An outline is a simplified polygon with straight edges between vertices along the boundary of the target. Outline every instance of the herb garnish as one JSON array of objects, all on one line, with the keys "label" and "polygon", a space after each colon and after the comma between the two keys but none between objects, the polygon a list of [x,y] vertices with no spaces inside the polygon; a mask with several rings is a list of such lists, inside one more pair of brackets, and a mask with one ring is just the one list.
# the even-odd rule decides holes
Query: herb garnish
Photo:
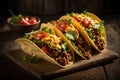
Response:
[{"label": "herb garnish", "polygon": [[28,57],[24,55],[22,58],[24,62],[29,62],[34,64],[38,62],[39,60],[37,56],[38,55],[36,55],[31,58]]}]

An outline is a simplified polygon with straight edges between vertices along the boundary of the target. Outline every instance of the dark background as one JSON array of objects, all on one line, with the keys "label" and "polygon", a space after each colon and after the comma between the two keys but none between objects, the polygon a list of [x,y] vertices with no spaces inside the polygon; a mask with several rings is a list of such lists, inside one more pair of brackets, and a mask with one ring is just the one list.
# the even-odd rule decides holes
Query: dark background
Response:
[{"label": "dark background", "polygon": [[84,9],[88,9],[87,10],[94,13],[99,16],[112,15],[119,15],[120,13],[119,3],[118,0],[1,0],[0,5],[0,21],[5,20],[10,16],[11,16],[9,10],[7,9],[11,9],[12,10],[15,15],[16,13],[16,15],[20,13],[23,14],[31,15],[42,16],[47,16],[62,15],[69,12],[80,12],[84,10]]}]

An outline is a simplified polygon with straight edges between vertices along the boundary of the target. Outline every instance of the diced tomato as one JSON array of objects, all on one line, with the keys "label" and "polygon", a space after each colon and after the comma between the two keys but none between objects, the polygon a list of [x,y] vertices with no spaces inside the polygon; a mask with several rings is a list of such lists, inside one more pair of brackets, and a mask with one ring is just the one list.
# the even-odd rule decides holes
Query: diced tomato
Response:
[{"label": "diced tomato", "polygon": [[64,22],[57,22],[56,27],[61,31],[65,31],[68,26],[68,22],[66,21],[62,21]]},{"label": "diced tomato", "polygon": [[35,18],[31,18],[29,21],[30,24],[35,24],[37,21],[37,19]]},{"label": "diced tomato", "polygon": [[38,31],[40,32],[36,32],[34,35],[34,38],[40,40],[45,37],[47,36],[46,32],[42,31]]},{"label": "diced tomato", "polygon": [[85,19],[83,19],[82,23],[81,21],[82,26],[86,28],[90,28],[90,22],[91,24],[90,19],[89,21],[86,17]]},{"label": "diced tomato", "polygon": [[46,46],[43,46],[41,49],[47,54],[48,54],[48,50]]},{"label": "diced tomato", "polygon": [[37,20],[34,16],[33,18],[26,16],[25,16],[18,22],[22,25],[27,25],[34,24],[38,21]]},{"label": "diced tomato", "polygon": [[22,25],[30,25],[30,23],[23,18],[22,18],[19,23]]}]

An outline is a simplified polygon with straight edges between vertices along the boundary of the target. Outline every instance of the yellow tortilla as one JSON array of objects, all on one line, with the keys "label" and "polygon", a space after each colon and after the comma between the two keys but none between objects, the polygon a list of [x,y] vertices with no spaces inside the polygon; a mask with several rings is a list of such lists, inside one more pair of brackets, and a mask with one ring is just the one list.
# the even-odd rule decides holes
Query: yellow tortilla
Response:
[{"label": "yellow tortilla", "polygon": [[[83,56],[83,53],[80,52],[78,50],[75,49],[75,47],[71,43],[63,34],[54,24],[53,26],[55,30],[54,30],[56,34],[58,34],[60,37],[62,37],[62,39],[64,39],[65,41],[67,41],[68,44],[71,46],[72,49],[76,52],[78,55],[81,56],[83,59],[88,59],[86,57]],[[91,48],[90,48],[89,42],[82,36],[82,37],[88,45],[90,51],[90,54],[91,54]],[[58,20],[66,20],[66,19],[70,19],[70,18],[68,18],[69,16],[65,16],[65,19],[64,16]],[[66,17],[68,17],[66,18]],[[81,34],[81,33],[80,33]],[[91,55],[90,56],[91,56]]]},{"label": "yellow tortilla", "polygon": [[[102,51],[98,49],[98,48],[94,42],[93,43],[93,39],[92,41],[91,39],[87,33],[84,29],[80,24],[80,23],[73,18],[73,17],[66,15],[65,15],[60,18],[61,20],[64,19],[71,19],[73,24],[75,25],[75,26],[83,35],[89,42],[91,46],[97,50],[97,51],[102,52],[103,50]],[[105,45],[104,43],[105,47],[106,49],[106,43],[107,45],[106,39],[106,35],[104,26],[102,26],[102,30],[101,33],[104,39]],[[99,22],[101,21],[97,16],[89,12],[88,11],[88,15],[92,16],[91,17]]]},{"label": "yellow tortilla", "polygon": [[[61,35],[61,37],[67,41],[67,42],[72,48],[76,53],[84,59],[88,59],[84,57],[82,53],[81,53],[77,50],[75,48],[68,39],[64,36],[62,32],[55,27],[56,31],[57,34],[60,35]],[[87,41],[87,43],[88,43],[88,42]],[[88,45],[89,47],[89,44]]]},{"label": "yellow tortilla", "polygon": [[15,42],[17,42],[20,46],[23,51],[32,56],[36,56],[35,55],[40,59],[43,59],[49,62],[57,65],[61,67],[67,67],[73,64],[74,62],[74,53],[72,49],[71,49],[69,45],[67,46],[70,48],[72,55],[71,54],[73,61],[70,61],[67,65],[63,66],[58,63],[52,58],[49,56],[43,51],[34,43],[28,39],[20,38],[16,39]]},{"label": "yellow tortilla", "polygon": [[[106,35],[105,28],[106,27],[102,26],[102,30],[101,33],[104,38],[105,45],[104,43],[105,47],[106,48],[107,43],[107,39]],[[91,18],[98,20],[96,21],[101,22],[101,19],[94,14],[89,12],[86,13],[91,16],[93,17]],[[95,48],[100,52],[101,52],[97,47]],[[91,39],[91,41],[92,41],[92,40]]]}]

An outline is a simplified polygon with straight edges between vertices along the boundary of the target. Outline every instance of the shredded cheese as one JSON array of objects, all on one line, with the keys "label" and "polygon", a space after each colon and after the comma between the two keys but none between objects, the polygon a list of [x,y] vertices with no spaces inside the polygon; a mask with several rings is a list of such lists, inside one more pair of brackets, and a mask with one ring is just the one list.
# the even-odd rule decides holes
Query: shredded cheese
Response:
[{"label": "shredded cheese", "polygon": [[42,38],[42,41],[47,43],[50,44],[51,47],[56,48],[59,52],[61,49],[61,44],[60,46],[61,40],[61,38],[56,36],[57,35],[54,35],[48,34],[46,37]]}]

